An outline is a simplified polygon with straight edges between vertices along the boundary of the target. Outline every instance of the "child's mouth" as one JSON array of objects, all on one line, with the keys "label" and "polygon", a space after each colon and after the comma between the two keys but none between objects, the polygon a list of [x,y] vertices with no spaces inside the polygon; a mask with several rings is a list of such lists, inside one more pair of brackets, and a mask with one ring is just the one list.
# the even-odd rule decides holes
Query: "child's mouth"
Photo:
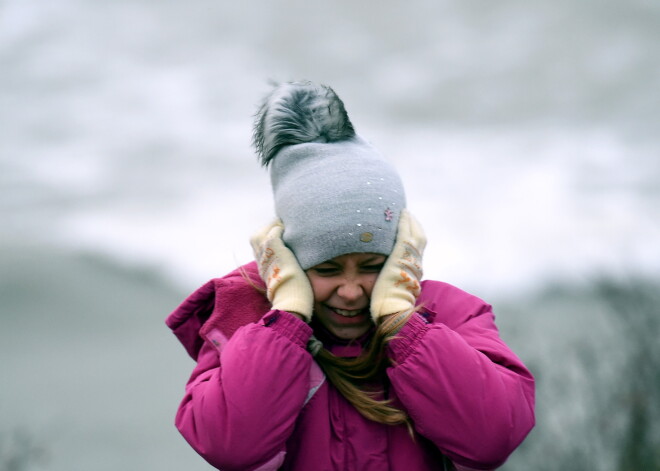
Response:
[{"label": "child's mouth", "polygon": [[331,308],[333,312],[334,312],[344,317],[351,318],[355,317],[361,314],[365,311],[365,309],[349,310],[340,309],[336,308]]}]

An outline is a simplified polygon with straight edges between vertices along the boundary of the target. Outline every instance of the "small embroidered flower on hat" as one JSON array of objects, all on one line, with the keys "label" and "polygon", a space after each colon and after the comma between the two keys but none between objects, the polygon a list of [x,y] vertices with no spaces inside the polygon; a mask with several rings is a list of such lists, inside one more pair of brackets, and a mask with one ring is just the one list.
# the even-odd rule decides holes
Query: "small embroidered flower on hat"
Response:
[{"label": "small embroidered flower on hat", "polygon": [[392,221],[393,217],[393,213],[389,207],[384,211],[385,219],[385,220],[389,222]]}]

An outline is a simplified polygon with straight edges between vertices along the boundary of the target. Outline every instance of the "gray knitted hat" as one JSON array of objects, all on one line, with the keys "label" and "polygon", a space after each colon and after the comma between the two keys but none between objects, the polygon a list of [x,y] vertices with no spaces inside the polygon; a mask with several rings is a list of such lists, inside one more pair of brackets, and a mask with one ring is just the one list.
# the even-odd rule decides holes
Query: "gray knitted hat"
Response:
[{"label": "gray knitted hat", "polygon": [[400,211],[405,208],[405,195],[399,175],[371,145],[356,135],[342,102],[331,88],[306,82],[297,82],[279,85],[265,100],[256,116],[254,135],[254,144],[262,164],[269,166],[276,213],[284,225],[283,241],[294,253],[304,270],[337,256],[359,252],[368,252],[389,255],[394,244]]}]

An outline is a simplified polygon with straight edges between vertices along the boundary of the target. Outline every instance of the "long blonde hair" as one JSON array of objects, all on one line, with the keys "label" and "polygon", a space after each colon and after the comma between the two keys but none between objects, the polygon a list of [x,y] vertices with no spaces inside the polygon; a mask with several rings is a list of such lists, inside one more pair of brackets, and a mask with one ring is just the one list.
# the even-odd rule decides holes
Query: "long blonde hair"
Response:
[{"label": "long blonde hair", "polygon": [[377,326],[376,331],[366,347],[358,357],[346,358],[336,356],[323,347],[315,357],[315,359],[331,383],[365,418],[382,424],[393,425],[405,424],[412,434],[410,419],[406,412],[393,406],[390,399],[385,398],[386,392],[385,388],[388,382],[386,368],[391,365],[386,350],[387,344],[396,337],[398,330],[413,313],[389,316]]}]

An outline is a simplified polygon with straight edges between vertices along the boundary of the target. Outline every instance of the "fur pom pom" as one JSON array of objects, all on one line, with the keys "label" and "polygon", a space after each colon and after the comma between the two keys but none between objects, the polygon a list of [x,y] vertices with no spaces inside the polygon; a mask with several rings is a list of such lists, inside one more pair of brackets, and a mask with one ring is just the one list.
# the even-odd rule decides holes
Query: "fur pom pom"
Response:
[{"label": "fur pom pom", "polygon": [[262,165],[267,166],[281,148],[285,146],[309,142],[334,142],[349,139],[356,135],[343,103],[331,88],[323,85],[316,85],[310,82],[293,82],[279,85],[267,96],[256,115],[254,128],[253,143]]}]

